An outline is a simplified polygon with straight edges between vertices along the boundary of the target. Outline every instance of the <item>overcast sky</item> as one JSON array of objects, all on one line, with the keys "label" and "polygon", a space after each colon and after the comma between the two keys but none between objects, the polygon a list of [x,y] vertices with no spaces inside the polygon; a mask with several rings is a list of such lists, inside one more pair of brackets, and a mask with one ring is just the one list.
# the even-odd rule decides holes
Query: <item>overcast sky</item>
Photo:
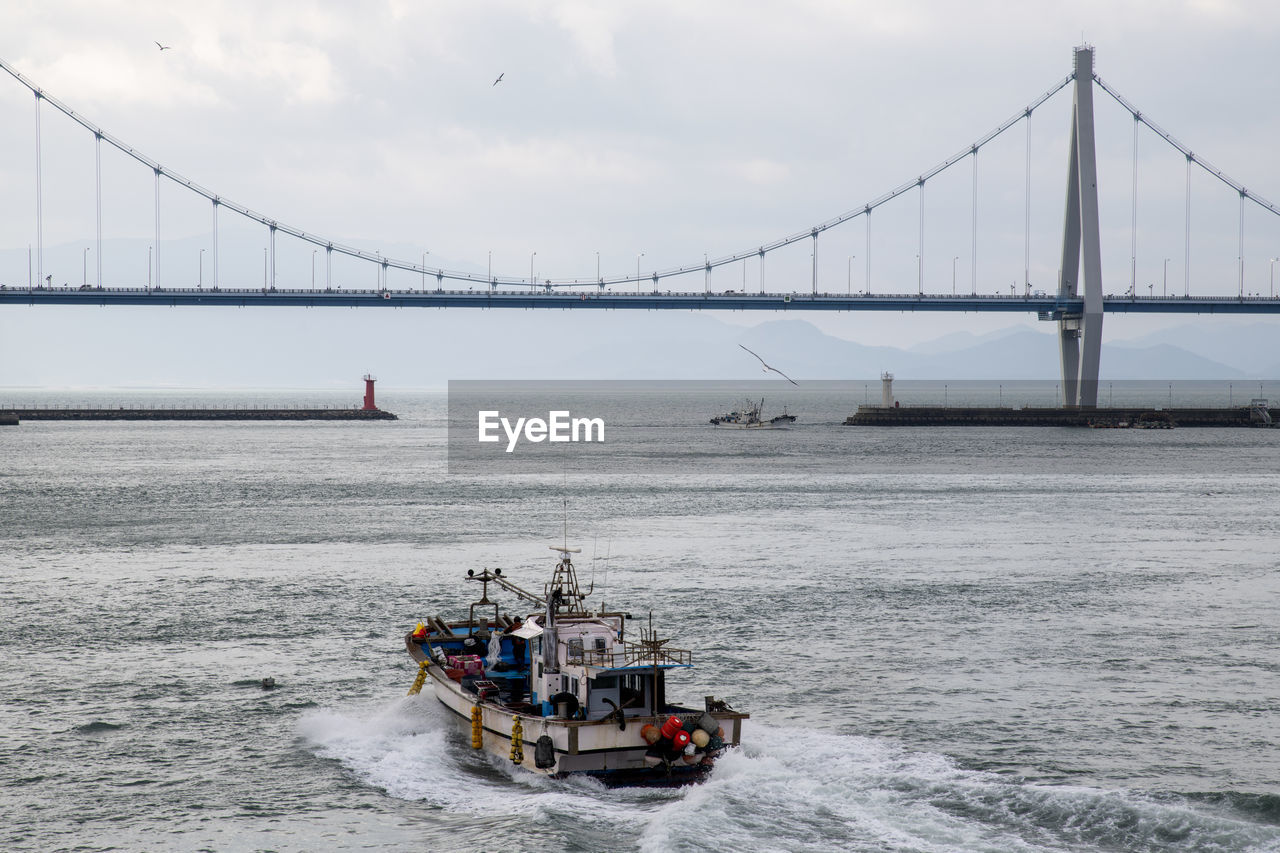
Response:
[{"label": "overcast sky", "polygon": [[[648,272],[736,252],[796,232],[857,207],[963,149],[1071,73],[1071,49],[1083,39],[1097,47],[1097,72],[1172,135],[1256,192],[1280,204],[1279,5],[1267,2],[719,2],[200,2],[46,2],[8,2],[0,56],[50,94],[177,173],[281,222],[402,259],[483,273],[527,277],[531,255],[538,278],[595,278],[597,255],[605,276]],[[1121,292],[1131,284],[1182,291],[1186,161],[1147,130],[1139,134],[1137,270],[1130,270],[1134,122],[1107,95],[1096,91],[1106,291]],[[94,234],[93,136],[46,107],[42,112],[45,268],[62,281],[79,283]],[[1027,125],[1022,121],[979,156],[977,290],[1005,292],[1024,278]],[[36,243],[33,97],[5,74],[0,84],[0,282],[26,284],[26,246]],[[1070,89],[1039,108],[1031,121],[1031,282],[1052,290],[1060,241]],[[154,232],[152,177],[143,167],[103,148],[104,237],[120,248],[104,253],[106,285],[140,281]],[[972,285],[972,169],[967,161],[926,185],[925,289],[943,292]],[[1238,284],[1238,196],[1198,173],[1192,179],[1192,291],[1233,295]],[[873,215],[870,285],[877,293],[915,290],[920,198],[913,192]],[[163,282],[194,285],[210,229],[210,204],[162,184]],[[856,315],[810,318],[832,333],[867,343],[910,342],[962,328],[977,331],[1028,321],[1020,318]],[[867,287],[865,223],[861,217],[819,239],[819,290]],[[1249,206],[1245,222],[1245,288],[1265,294],[1280,245],[1280,218]],[[225,284],[254,286],[266,234],[223,218]],[[808,290],[811,246],[805,242],[766,261],[768,290]],[[0,309],[0,331],[32,335],[59,327],[59,309]],[[309,285],[313,248],[280,242],[280,285]],[[760,287],[755,261],[715,272],[714,288]],[[159,318],[154,309],[112,309],[111,323],[140,334]],[[1135,335],[1157,323],[1111,317],[1108,337]],[[345,266],[336,273],[353,286],[373,286],[374,272]],[[229,321],[191,311],[177,321],[198,329]],[[0,383],[21,384],[22,372],[3,365]],[[700,273],[671,285],[702,289]]]}]

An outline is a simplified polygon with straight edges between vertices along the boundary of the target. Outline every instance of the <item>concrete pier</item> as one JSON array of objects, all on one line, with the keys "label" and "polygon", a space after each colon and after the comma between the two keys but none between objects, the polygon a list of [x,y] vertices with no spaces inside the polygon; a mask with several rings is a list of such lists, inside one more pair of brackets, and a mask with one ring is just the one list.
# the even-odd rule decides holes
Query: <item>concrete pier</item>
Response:
[{"label": "concrete pier", "polygon": [[229,408],[225,409],[173,408],[97,408],[93,409],[51,408],[14,409],[6,414],[15,416],[12,422],[42,420],[79,421],[90,420],[169,421],[300,421],[309,420],[342,421],[396,420],[398,416],[387,411],[349,408],[317,409],[264,408],[258,409]]},{"label": "concrete pier", "polygon": [[1229,408],[1094,408],[1088,409],[912,406],[903,407],[860,406],[844,423],[851,426],[1061,426],[1107,428],[1235,427],[1270,427],[1280,419],[1280,409],[1245,406]]}]

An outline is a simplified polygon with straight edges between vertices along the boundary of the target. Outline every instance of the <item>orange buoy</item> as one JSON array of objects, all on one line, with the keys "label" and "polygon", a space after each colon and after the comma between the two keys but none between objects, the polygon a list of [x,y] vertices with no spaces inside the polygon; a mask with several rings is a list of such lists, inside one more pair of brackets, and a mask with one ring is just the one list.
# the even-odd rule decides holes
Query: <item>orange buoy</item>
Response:
[{"label": "orange buoy", "polygon": [[651,745],[657,742],[662,737],[659,728],[651,724],[647,724],[641,728],[641,734],[646,743]]},{"label": "orange buoy", "polygon": [[679,717],[671,716],[663,723],[661,730],[661,737],[668,739],[673,739],[682,729],[683,724]]}]

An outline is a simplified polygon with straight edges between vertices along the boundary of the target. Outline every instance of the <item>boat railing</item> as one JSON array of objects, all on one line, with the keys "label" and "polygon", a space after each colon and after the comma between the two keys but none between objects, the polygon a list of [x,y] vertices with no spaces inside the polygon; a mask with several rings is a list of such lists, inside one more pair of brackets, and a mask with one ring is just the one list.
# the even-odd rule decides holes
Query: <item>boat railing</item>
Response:
[{"label": "boat railing", "polygon": [[602,651],[591,649],[579,650],[571,646],[567,649],[567,663],[608,669],[614,669],[643,664],[688,666],[692,664],[692,650],[663,647],[656,650],[640,643],[624,642],[621,649]]}]

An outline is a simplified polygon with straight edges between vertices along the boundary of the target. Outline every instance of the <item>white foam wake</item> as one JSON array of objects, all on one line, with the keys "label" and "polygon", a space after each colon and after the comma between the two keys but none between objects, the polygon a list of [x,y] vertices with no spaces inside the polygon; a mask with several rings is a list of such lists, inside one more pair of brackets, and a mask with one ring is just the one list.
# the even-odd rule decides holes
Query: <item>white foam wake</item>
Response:
[{"label": "white foam wake", "polygon": [[1167,850],[1170,846],[1201,851],[1280,850],[1280,829],[1172,797],[1154,797],[1138,792],[1030,784],[1014,778],[961,768],[943,755],[909,751],[889,741],[836,734],[827,731],[749,725],[742,748],[719,760],[713,779],[663,807],[649,821],[639,847],[643,851],[748,849],[766,851],[890,850],[947,853],[954,851],[996,851]]},{"label": "white foam wake", "polygon": [[724,755],[707,783],[679,790],[608,789],[589,779],[553,781],[468,748],[464,738],[430,695],[363,709],[311,711],[300,720],[299,729],[318,754],[335,760],[358,779],[396,798],[424,802],[457,814],[476,814],[517,827],[556,827],[589,846],[602,827],[608,827],[618,849],[650,851],[746,850],[769,851],[915,851],[922,853],[1097,850],[1156,851],[1174,846],[1202,851],[1280,850],[1280,829],[1182,798],[1083,787],[1038,785],[996,774],[961,768],[943,755],[909,751],[890,741],[844,735],[820,730],[747,724],[743,748]]},{"label": "white foam wake", "polygon": [[519,816],[523,819],[545,820],[548,815],[574,816],[586,809],[597,818],[616,810],[610,819],[639,833],[642,817],[634,807],[679,796],[669,791],[612,791],[590,779],[553,780],[514,766],[486,753],[471,751],[459,729],[434,700],[426,693],[418,697],[404,697],[389,705],[341,710],[327,709],[311,711],[299,719],[299,731],[319,755],[335,760],[362,782],[381,789],[394,798],[424,802],[457,813],[484,815],[488,817]]}]

